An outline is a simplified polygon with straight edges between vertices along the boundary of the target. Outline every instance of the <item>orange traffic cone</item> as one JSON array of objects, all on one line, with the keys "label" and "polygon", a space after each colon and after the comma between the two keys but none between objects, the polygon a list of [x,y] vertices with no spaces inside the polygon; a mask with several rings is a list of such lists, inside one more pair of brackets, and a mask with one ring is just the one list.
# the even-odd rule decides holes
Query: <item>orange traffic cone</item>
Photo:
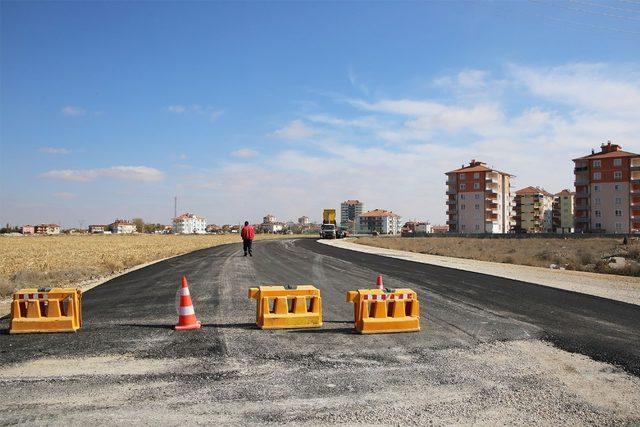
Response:
[{"label": "orange traffic cone", "polygon": [[377,288],[380,290],[384,291],[383,280],[381,275],[380,274],[377,278]]},{"label": "orange traffic cone", "polygon": [[175,330],[184,330],[201,329],[201,323],[197,320],[192,303],[186,277],[183,275],[181,286],[177,293],[180,295],[180,304],[178,308],[179,317],[177,325],[175,326]]}]

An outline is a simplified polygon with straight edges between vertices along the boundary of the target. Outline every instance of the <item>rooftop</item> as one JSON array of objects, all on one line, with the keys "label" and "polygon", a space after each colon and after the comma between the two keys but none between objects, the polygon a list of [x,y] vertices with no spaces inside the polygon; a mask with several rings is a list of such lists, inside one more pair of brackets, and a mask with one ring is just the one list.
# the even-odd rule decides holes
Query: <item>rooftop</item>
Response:
[{"label": "rooftop", "polygon": [[391,211],[389,211],[381,209],[374,209],[374,210],[363,213],[358,216],[361,217],[401,217]]},{"label": "rooftop", "polygon": [[446,173],[469,172],[489,172],[494,171],[506,175],[511,176],[510,174],[496,170],[487,166],[484,162],[477,161],[474,159],[466,166],[462,165],[462,167],[458,169]]},{"label": "rooftop", "polygon": [[346,200],[348,201],[344,201],[343,204],[352,205],[358,204],[362,203],[358,200]]},{"label": "rooftop", "polygon": [[635,157],[640,156],[639,154],[623,151],[621,146],[608,141],[607,144],[601,144],[601,150],[598,154],[592,148],[592,153],[589,155],[580,157],[573,160],[590,159],[616,158],[618,157]]},{"label": "rooftop", "polygon": [[536,187],[530,186],[516,191],[516,195],[524,195],[541,194],[547,196],[553,196],[552,194],[543,189],[539,187]]},{"label": "rooftop", "polygon": [[175,220],[179,220],[196,219],[205,219],[202,217],[200,217],[194,214],[189,213],[185,213],[173,219]]}]

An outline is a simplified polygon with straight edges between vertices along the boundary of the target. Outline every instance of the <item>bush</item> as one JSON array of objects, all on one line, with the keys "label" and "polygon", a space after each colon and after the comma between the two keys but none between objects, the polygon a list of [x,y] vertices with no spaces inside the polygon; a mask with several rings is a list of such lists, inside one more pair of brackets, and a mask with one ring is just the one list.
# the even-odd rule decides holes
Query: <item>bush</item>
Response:
[{"label": "bush", "polygon": [[5,297],[10,295],[14,292],[15,288],[14,286],[8,278],[1,276],[0,277],[0,297]]}]

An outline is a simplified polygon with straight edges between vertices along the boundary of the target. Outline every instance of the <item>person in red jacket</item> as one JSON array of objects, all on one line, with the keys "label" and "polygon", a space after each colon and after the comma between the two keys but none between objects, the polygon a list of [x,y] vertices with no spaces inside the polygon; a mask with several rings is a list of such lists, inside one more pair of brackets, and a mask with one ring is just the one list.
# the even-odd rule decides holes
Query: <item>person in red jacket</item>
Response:
[{"label": "person in red jacket", "polygon": [[252,242],[255,236],[254,226],[249,225],[249,221],[245,221],[244,226],[241,231],[241,236],[243,241],[243,245],[244,255],[246,258],[247,254],[252,257]]}]

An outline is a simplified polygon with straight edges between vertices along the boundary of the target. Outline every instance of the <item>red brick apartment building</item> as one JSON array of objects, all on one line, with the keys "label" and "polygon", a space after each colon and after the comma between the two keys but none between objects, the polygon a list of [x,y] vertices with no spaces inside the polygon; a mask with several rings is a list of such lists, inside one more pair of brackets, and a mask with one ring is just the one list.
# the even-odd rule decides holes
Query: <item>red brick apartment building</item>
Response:
[{"label": "red brick apartment building", "polygon": [[478,161],[472,160],[469,165],[446,173],[447,177],[447,209],[449,231],[456,233],[508,233],[515,224],[514,199],[511,189],[511,183],[512,175],[489,168],[486,164]]},{"label": "red brick apartment building", "polygon": [[593,151],[590,155],[574,159],[575,167],[575,232],[630,233],[640,232],[640,155],[623,151],[619,145],[613,144],[609,140],[608,144],[602,144],[600,153]]}]

